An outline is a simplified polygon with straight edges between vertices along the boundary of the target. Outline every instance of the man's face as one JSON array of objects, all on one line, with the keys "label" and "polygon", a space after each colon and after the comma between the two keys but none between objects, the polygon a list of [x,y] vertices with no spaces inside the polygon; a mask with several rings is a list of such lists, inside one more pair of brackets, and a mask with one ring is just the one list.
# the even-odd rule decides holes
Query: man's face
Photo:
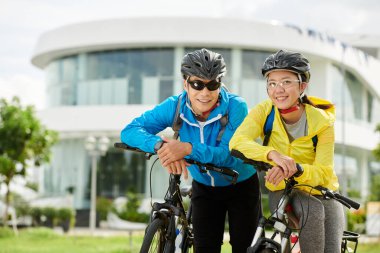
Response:
[{"label": "man's face", "polygon": [[185,82],[184,87],[187,92],[193,109],[196,114],[203,115],[204,112],[207,112],[217,103],[220,91],[220,83],[215,80],[207,80],[193,76],[188,78]]}]

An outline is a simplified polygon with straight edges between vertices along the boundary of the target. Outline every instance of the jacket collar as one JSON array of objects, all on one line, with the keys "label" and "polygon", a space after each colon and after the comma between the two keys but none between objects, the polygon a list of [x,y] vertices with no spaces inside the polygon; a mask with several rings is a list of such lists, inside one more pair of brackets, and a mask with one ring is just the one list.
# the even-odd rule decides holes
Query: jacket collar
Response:
[{"label": "jacket collar", "polygon": [[[229,100],[228,92],[223,88],[220,89],[219,98],[219,106],[212,110],[206,121],[209,122],[209,121],[213,121],[214,118],[219,118],[227,113]],[[182,94],[180,95],[184,97],[181,107],[181,114],[183,114],[183,117],[192,122],[196,122],[197,121],[194,114],[189,106],[190,106],[190,103],[187,92],[184,90]]]}]

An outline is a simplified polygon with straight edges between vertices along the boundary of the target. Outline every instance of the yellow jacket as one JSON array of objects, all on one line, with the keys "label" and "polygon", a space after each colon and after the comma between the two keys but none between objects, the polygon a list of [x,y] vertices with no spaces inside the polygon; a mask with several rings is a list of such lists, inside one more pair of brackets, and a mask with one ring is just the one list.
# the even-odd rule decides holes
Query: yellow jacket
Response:
[{"label": "yellow jacket", "polygon": [[[308,127],[308,135],[295,139],[291,144],[280,117],[279,110],[275,107],[275,117],[273,123],[272,133],[269,141],[268,146],[263,146],[254,141],[260,137],[263,141],[264,135],[264,127],[265,121],[271,110],[273,103],[268,99],[253,108],[239,127],[230,141],[229,146],[230,150],[234,149],[239,151],[244,154],[247,158],[270,163],[267,158],[267,155],[270,151],[275,150],[292,158],[303,167],[304,171],[302,175],[296,179],[299,184],[307,184],[313,186],[321,185],[335,191],[339,186],[338,179],[333,168],[334,166],[334,131],[335,111],[335,107],[325,110],[319,109],[305,103],[305,107]],[[276,186],[266,182],[266,186],[269,190],[274,191],[284,189],[285,185],[284,181]],[[315,104],[329,104],[328,101],[319,98],[307,96]],[[316,134],[318,138],[318,142],[315,152],[312,139]],[[310,187],[298,187],[306,192],[310,192]],[[319,194],[316,190],[311,194]]]}]

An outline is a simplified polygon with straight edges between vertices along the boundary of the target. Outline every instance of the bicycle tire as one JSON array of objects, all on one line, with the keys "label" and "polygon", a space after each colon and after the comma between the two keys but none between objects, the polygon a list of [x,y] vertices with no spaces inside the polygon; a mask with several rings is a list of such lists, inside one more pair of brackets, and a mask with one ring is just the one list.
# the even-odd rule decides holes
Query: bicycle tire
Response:
[{"label": "bicycle tire", "polygon": [[140,253],[167,253],[171,251],[171,245],[168,244],[166,239],[165,236],[167,229],[164,220],[163,220],[159,218],[155,218],[149,225],[146,230],[146,231],[140,251]]}]

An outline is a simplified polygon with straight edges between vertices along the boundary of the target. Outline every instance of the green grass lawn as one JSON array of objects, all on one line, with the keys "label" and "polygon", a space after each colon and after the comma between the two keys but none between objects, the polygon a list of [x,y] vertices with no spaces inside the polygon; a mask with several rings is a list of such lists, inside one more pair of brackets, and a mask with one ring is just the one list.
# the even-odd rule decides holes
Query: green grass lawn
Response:
[{"label": "green grass lawn", "polygon": [[[79,236],[59,235],[49,229],[44,228],[20,230],[18,238],[11,233],[5,233],[0,227],[0,253],[64,253],[68,252],[73,253],[133,253],[138,252],[142,241],[142,235],[136,235],[132,237],[132,247],[130,246],[130,242],[128,236],[113,236],[109,237],[89,236]],[[379,253],[380,243],[376,244],[371,244],[359,245],[357,252],[364,253]],[[225,242],[223,246],[222,253],[231,253],[231,248],[228,242]]]}]

